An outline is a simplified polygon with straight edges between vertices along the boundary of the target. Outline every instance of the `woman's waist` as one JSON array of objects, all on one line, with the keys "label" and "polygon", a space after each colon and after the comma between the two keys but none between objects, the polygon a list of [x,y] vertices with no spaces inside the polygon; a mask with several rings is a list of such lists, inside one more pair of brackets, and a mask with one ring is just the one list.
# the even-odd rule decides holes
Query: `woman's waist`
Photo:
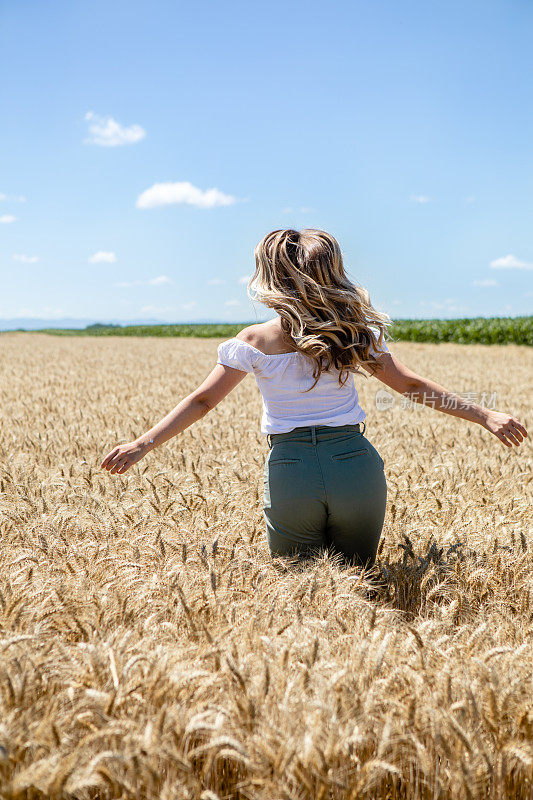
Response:
[{"label": "woman's waist", "polygon": [[365,411],[358,402],[339,405],[333,408],[326,409],[308,408],[296,408],[289,410],[273,408],[264,404],[261,424],[262,434],[284,434],[293,430],[314,427],[323,427],[329,430],[333,427],[352,426],[364,421],[366,417]]},{"label": "woman's waist", "polygon": [[364,434],[366,426],[365,422],[360,422],[355,424],[335,425],[324,425],[300,426],[286,432],[267,434],[267,440],[270,447],[279,442],[285,441],[304,442],[314,443],[343,437],[356,434]]}]

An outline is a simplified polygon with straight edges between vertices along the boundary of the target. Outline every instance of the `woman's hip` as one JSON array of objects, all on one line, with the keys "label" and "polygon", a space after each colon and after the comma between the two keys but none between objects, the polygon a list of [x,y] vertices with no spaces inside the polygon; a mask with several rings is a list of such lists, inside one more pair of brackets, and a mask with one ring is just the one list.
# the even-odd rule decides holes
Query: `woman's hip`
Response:
[{"label": "woman's hip", "polygon": [[264,469],[265,490],[270,496],[266,500],[272,502],[273,494],[289,503],[291,498],[319,497],[324,503],[333,502],[341,495],[359,490],[361,492],[382,493],[385,481],[384,470],[384,461],[377,450],[362,432],[360,426],[341,426],[337,428],[321,426],[316,428],[303,428],[284,434],[274,434]]},{"label": "woman's hip", "polygon": [[329,540],[347,556],[371,563],[375,557],[385,515],[387,491],[383,460],[376,449],[359,429],[354,430],[354,425],[327,431],[316,430],[314,438],[308,430],[273,437],[272,445],[265,464],[263,509],[270,551],[275,554],[321,546]]}]

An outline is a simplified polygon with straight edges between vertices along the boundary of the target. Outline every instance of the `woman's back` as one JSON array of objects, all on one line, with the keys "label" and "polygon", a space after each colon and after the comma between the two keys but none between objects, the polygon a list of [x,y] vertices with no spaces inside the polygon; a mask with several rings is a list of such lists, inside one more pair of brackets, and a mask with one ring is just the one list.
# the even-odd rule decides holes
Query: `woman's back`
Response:
[{"label": "woman's back", "polygon": [[[278,318],[270,322],[251,326],[235,337],[218,346],[218,363],[247,372],[253,372],[263,399],[263,413],[261,421],[261,431],[264,435],[288,432],[298,427],[322,425],[335,426],[356,424],[366,419],[366,414],[360,405],[358,395],[353,378],[348,377],[344,385],[339,384],[339,371],[333,368],[322,372],[315,386],[313,361],[297,350],[290,350],[291,344],[284,335]],[[389,349],[383,344],[383,350]]]}]

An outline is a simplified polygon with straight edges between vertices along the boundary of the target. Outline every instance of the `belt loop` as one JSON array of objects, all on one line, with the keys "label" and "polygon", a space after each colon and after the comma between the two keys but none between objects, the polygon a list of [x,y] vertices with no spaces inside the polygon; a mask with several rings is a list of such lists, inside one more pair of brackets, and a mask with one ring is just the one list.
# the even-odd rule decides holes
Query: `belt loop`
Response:
[{"label": "belt loop", "polygon": [[366,428],[366,423],[363,421],[364,422],[360,423],[360,427],[362,425],[363,427],[362,432],[360,428],[360,432],[364,435]]},{"label": "belt loop", "polygon": [[272,443],[271,434],[267,434],[267,442],[270,450],[271,448],[272,450]]},{"label": "belt loop", "polygon": [[316,427],[314,426],[313,425],[311,429],[312,437],[312,444],[315,445],[316,445]]}]

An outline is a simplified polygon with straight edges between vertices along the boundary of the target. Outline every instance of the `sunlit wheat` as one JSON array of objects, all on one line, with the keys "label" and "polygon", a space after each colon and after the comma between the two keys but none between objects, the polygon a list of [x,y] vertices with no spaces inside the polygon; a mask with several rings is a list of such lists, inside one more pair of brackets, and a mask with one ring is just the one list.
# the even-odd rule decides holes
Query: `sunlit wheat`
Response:
[{"label": "sunlit wheat", "polygon": [[[356,378],[367,419],[366,434],[384,458],[389,490],[386,520],[375,580],[371,583],[327,554],[302,564],[269,557],[261,513],[262,469],[268,446],[259,431],[260,397],[251,375],[209,415],[119,477],[99,469],[100,460],[115,444],[131,440],[151,426],[203,380],[215,362],[217,340],[68,338],[6,333],[0,339],[0,795],[3,800],[224,800],[386,800],[531,800],[533,789],[533,634],[531,440],[511,450],[480,427],[427,408],[375,410],[376,379]],[[522,346],[399,343],[393,349],[409,367],[457,392],[497,391],[500,409],[516,415],[531,432],[532,349]]]}]

